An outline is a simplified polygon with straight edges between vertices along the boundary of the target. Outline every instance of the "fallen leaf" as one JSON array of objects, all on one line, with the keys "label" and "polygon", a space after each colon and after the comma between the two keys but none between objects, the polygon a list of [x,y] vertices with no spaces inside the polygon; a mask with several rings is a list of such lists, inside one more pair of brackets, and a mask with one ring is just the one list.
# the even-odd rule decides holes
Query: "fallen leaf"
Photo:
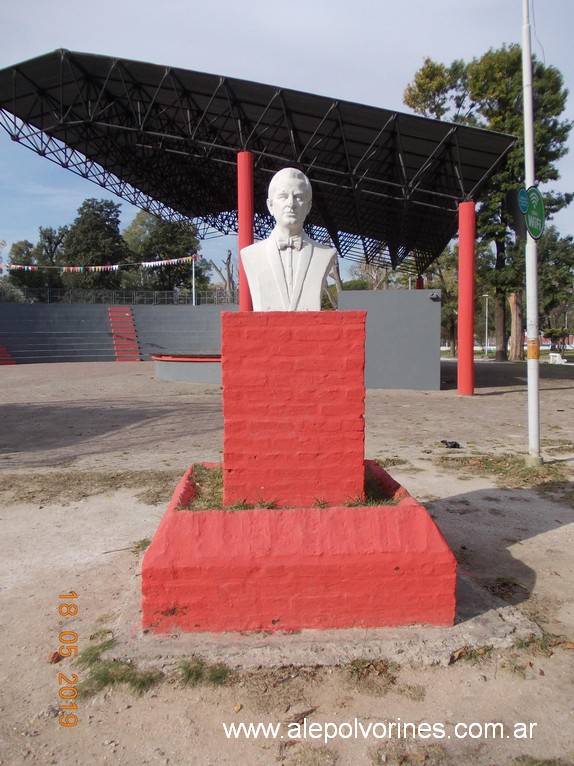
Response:
[{"label": "fallen leaf", "polygon": [[452,653],[450,659],[449,664],[451,664],[455,662],[465,655],[465,654],[467,650],[467,646],[466,645],[464,646],[459,648]]},{"label": "fallen leaf", "polygon": [[59,654],[58,650],[53,652],[53,653],[49,655],[48,660],[49,663],[54,664],[59,662],[63,660],[63,656]]},{"label": "fallen leaf", "polygon": [[562,648],[569,650],[573,650],[574,648],[574,642],[567,642],[563,644],[562,643]]}]

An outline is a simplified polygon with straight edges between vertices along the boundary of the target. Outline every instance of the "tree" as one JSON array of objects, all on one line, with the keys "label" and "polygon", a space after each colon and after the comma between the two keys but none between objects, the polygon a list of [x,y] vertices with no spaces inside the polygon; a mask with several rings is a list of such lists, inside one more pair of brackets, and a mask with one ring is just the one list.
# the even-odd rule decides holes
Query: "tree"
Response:
[{"label": "tree", "polygon": [[[9,253],[9,260],[12,265],[17,266],[28,266],[33,267],[37,265],[35,254],[35,249],[33,243],[27,240],[23,240],[12,243]],[[41,287],[42,274],[38,271],[26,271],[22,269],[9,270],[9,279],[12,284],[20,288],[34,288]]]},{"label": "tree", "polygon": [[[83,267],[90,266],[113,266],[128,261],[130,251],[120,233],[120,205],[108,200],[99,200],[91,198],[84,201],[80,207],[76,218],[70,227],[64,242],[63,260],[66,265]],[[67,286],[86,288],[117,288],[120,283],[120,271],[109,271],[89,272],[84,270],[80,273],[63,273],[63,281]]]},{"label": "tree", "polygon": [[57,229],[46,227],[40,227],[38,242],[34,245],[26,239],[13,244],[10,251],[10,262],[15,265],[24,265],[38,267],[35,271],[14,270],[10,271],[10,281],[19,287],[36,288],[58,288],[63,286],[60,269],[63,251],[63,244],[68,231],[68,227],[61,227]]},{"label": "tree", "polygon": [[213,260],[210,260],[210,264],[217,274],[221,281],[224,290],[225,290],[228,302],[231,302],[233,294],[236,288],[235,269],[235,264],[233,263],[231,250],[227,250],[226,258],[224,264],[223,264],[225,271],[218,267]]},{"label": "tree", "polygon": [[572,236],[561,238],[555,227],[547,227],[538,243],[540,323],[543,333],[549,337],[547,331],[551,328],[564,328],[563,335],[568,335],[569,317],[574,319],[574,240]]},{"label": "tree", "polygon": [[[352,289],[366,289],[370,290],[389,289],[396,289],[404,286],[404,275],[397,273],[392,273],[389,267],[384,266],[371,262],[361,262],[353,265],[349,270],[349,274],[357,286]],[[345,282],[345,289],[351,289],[347,285]]]},{"label": "tree", "polygon": [[[197,254],[199,244],[194,227],[190,224],[164,221],[144,211],[140,211],[123,233],[124,240],[130,251],[129,261],[134,264],[175,259]],[[192,267],[190,263],[166,265],[131,272],[124,276],[124,285],[149,290],[173,290],[177,288],[191,288],[192,274]],[[212,266],[201,258],[195,265],[195,281],[197,290],[206,290],[209,283],[208,273]]]},{"label": "tree", "polygon": [[42,268],[44,278],[43,283],[45,287],[56,288],[62,287],[63,283],[61,275],[60,267],[62,263],[64,244],[69,231],[69,227],[66,226],[56,229],[49,227],[40,227],[39,232],[39,239],[35,248],[37,261]]},{"label": "tree", "polygon": [[[516,283],[517,267],[524,254],[508,253],[514,241],[510,228],[509,214],[504,204],[507,191],[524,185],[524,163],[522,98],[522,55],[520,45],[511,45],[490,51],[466,64],[458,59],[449,66],[434,62],[428,57],[404,92],[404,102],[418,114],[496,130],[518,136],[518,141],[510,152],[504,168],[490,182],[488,195],[477,209],[477,236],[494,244],[495,254],[492,284],[495,293],[496,359],[507,359],[506,303],[508,296],[522,289],[522,282]],[[533,75],[535,142],[538,183],[544,184],[557,180],[559,176],[556,163],[567,151],[566,143],[572,126],[569,121],[559,119],[565,108],[567,94],[561,73],[554,67],[545,65],[533,57]],[[574,195],[548,191],[543,194],[548,217],[570,203]],[[513,298],[515,328],[523,327],[523,318],[520,314],[521,300]]]}]

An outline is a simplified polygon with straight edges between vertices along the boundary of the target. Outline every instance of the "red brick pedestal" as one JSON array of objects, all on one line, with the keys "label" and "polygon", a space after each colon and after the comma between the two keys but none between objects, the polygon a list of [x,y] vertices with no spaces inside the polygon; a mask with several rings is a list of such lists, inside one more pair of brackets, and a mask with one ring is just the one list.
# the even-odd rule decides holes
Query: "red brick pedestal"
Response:
[{"label": "red brick pedestal", "polygon": [[157,632],[190,631],[283,630],[394,626],[414,624],[452,625],[455,615],[456,562],[444,539],[426,510],[378,466],[370,465],[377,481],[397,505],[348,507],[341,504],[364,494],[364,350],[365,312],[239,313],[222,315],[222,369],[224,396],[224,504],[265,502],[287,507],[193,512],[182,510],[194,492],[192,468],[181,480],[145,557],[142,568],[143,626]]},{"label": "red brick pedestal", "polygon": [[224,504],[231,505],[244,501],[251,503],[262,502],[288,506],[343,503],[364,495],[364,356],[366,311],[344,312],[286,312],[228,313],[222,315],[222,371],[224,426]]}]

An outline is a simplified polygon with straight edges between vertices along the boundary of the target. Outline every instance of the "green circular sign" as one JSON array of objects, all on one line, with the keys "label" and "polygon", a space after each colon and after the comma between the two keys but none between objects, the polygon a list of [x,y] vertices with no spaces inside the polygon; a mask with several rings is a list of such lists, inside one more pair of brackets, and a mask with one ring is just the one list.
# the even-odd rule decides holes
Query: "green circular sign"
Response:
[{"label": "green circular sign", "polygon": [[520,211],[524,214],[527,212],[529,203],[528,202],[528,195],[526,189],[521,188],[518,193],[518,203]]},{"label": "green circular sign", "polygon": [[541,194],[536,187],[532,186],[526,190],[528,198],[528,207],[525,213],[524,212],[527,231],[535,240],[539,239],[543,233],[545,221],[545,215],[543,199]]}]

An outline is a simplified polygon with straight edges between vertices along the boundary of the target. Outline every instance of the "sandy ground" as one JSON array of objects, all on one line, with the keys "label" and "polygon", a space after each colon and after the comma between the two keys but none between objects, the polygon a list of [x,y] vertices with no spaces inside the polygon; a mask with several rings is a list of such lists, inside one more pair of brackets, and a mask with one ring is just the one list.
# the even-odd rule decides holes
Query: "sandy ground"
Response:
[{"label": "sandy ground", "polygon": [[[527,452],[526,372],[523,364],[478,363],[476,396],[457,396],[455,363],[444,363],[441,392],[368,391],[366,402],[366,457],[381,459],[391,474],[428,507],[461,564],[461,594],[458,621],[452,629],[412,628],[402,630],[305,632],[294,636],[182,636],[159,641],[138,629],[140,555],[130,549],[139,541],[153,536],[177,477],[194,461],[220,461],[223,446],[220,387],[160,381],[154,378],[153,364],[53,364],[0,367],[0,500],[1,534],[0,763],[5,764],[234,764],[306,766],[401,764],[574,765],[574,492],[574,367],[541,366],[541,433],[545,466],[535,475],[520,476],[519,461],[505,471],[497,462],[482,472],[482,457]],[[114,656],[164,673],[163,680],[139,696],[122,684],[76,700],[77,725],[60,726],[62,677],[83,682],[90,673],[72,658],[50,663],[63,629],[76,633],[80,652],[111,635],[118,639]],[[195,656],[209,663],[226,662],[233,672],[224,685],[183,685],[177,669],[181,660]],[[232,722],[282,724],[276,736],[227,738],[223,726]],[[75,604],[78,614],[62,615],[57,609],[64,603]],[[459,441],[461,450],[446,450],[441,439]],[[453,457],[470,459],[462,467]],[[59,598],[74,591],[76,599]]]}]

